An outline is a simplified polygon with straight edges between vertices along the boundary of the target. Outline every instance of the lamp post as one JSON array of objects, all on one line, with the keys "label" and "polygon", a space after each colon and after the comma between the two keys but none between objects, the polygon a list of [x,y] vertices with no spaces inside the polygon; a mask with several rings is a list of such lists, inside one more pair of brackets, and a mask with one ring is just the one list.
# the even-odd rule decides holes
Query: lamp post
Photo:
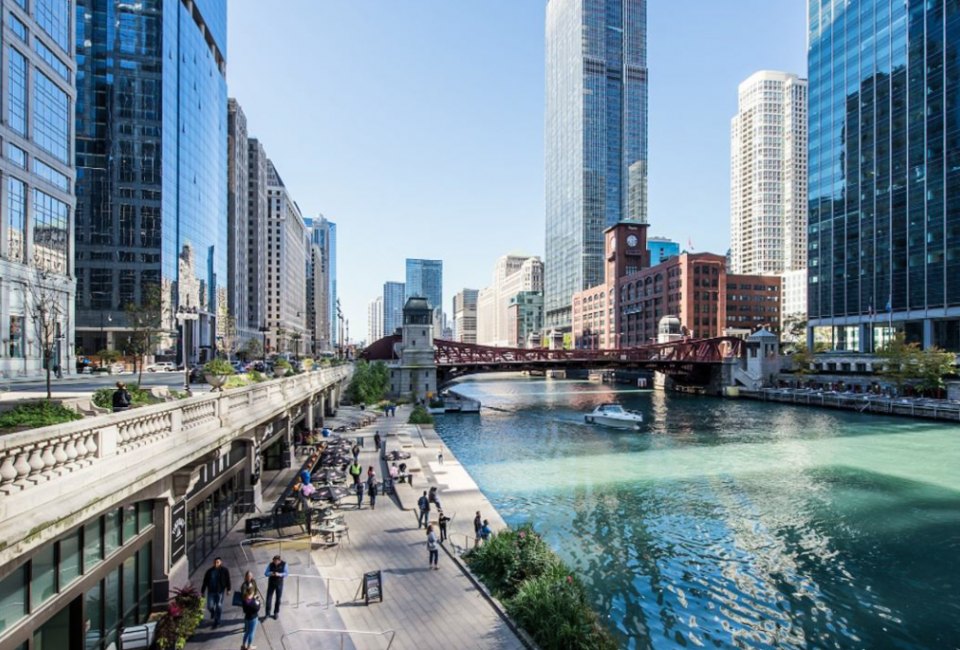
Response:
[{"label": "lamp post", "polygon": [[262,360],[264,371],[266,370],[267,348],[267,334],[271,329],[265,324],[258,329],[262,335]]}]

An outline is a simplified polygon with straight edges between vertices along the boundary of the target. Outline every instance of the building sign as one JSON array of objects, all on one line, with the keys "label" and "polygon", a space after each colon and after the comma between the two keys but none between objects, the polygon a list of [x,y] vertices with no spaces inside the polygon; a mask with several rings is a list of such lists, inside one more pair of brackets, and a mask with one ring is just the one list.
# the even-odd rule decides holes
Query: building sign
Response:
[{"label": "building sign", "polygon": [[171,512],[170,546],[171,552],[171,565],[175,564],[185,554],[186,526],[186,499],[182,499],[173,506]]}]

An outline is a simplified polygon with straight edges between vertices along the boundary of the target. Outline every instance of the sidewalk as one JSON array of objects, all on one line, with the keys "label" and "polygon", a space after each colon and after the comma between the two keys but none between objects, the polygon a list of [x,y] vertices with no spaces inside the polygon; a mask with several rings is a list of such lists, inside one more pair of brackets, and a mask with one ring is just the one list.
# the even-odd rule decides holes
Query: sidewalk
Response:
[{"label": "sidewalk", "polygon": [[[416,527],[416,499],[432,485],[438,485],[440,498],[448,515],[456,515],[449,528],[458,544],[472,543],[474,513],[478,508],[496,530],[504,524],[451,453],[444,446],[444,466],[437,465],[437,449],[443,444],[432,431],[421,433],[417,426],[405,424],[410,408],[400,408],[394,418],[379,417],[372,425],[343,435],[351,439],[362,437],[365,443],[359,456],[363,467],[373,466],[381,479],[387,469],[373,448],[373,435],[378,429],[388,449],[404,448],[419,457],[422,468],[412,487],[400,483],[393,497],[378,495],[376,510],[370,509],[368,496],[358,511],[355,496],[344,499],[341,509],[350,530],[338,549],[315,550],[309,557],[304,542],[301,550],[290,550],[286,544],[282,553],[292,575],[286,581],[283,606],[278,620],[266,619],[258,628],[255,643],[260,649],[340,648],[340,636],[334,633],[304,632],[281,638],[304,629],[346,630],[395,633],[391,648],[410,650],[461,648],[515,649],[524,647],[509,627],[448,554],[440,552],[440,571],[429,571],[425,531]],[[253,570],[265,595],[263,571],[278,546],[274,544],[247,550],[256,561],[247,563],[238,543],[244,538],[242,521],[218,549],[238,586],[245,569]],[[226,605],[223,626],[213,631],[207,621],[186,647],[191,650],[234,650],[239,647],[242,623],[238,609]],[[384,601],[366,605],[358,593],[363,573],[381,570]],[[344,648],[386,648],[391,635],[353,634],[344,639]],[[288,474],[265,491],[264,503],[272,503],[292,474]],[[315,577],[299,579],[300,595],[298,603],[295,574]],[[193,576],[199,585],[205,566]],[[325,606],[327,584],[332,602]]]}]

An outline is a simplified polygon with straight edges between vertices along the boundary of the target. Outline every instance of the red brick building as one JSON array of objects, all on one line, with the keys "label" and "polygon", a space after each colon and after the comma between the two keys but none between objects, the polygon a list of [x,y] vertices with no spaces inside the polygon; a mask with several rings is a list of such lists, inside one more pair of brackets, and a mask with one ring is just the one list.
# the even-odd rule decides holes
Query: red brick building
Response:
[{"label": "red brick building", "polygon": [[[605,283],[573,295],[573,331],[575,346],[581,348],[607,348],[631,347],[656,341],[658,321],[666,315],[678,316],[686,334],[694,338],[722,336],[731,330],[752,331],[762,326],[776,333],[780,322],[780,278],[772,276],[727,275],[725,257],[710,253],[685,253],[649,268],[646,252],[646,225],[622,223],[605,230],[606,256]],[[635,246],[642,246],[644,256],[635,250]]]}]

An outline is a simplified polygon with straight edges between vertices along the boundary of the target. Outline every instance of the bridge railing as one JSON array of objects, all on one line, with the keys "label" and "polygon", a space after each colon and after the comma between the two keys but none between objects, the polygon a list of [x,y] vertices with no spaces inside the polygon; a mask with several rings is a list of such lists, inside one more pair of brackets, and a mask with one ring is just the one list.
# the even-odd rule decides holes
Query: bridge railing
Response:
[{"label": "bridge railing", "polygon": [[0,436],[0,539],[8,543],[0,548],[0,564],[23,541],[25,537],[37,538],[36,530],[53,519],[70,520],[85,508],[104,508],[104,500],[122,499],[208,454],[227,450],[233,439],[333,386],[348,380],[353,366],[341,366],[221,392],[203,394],[181,400]]}]

